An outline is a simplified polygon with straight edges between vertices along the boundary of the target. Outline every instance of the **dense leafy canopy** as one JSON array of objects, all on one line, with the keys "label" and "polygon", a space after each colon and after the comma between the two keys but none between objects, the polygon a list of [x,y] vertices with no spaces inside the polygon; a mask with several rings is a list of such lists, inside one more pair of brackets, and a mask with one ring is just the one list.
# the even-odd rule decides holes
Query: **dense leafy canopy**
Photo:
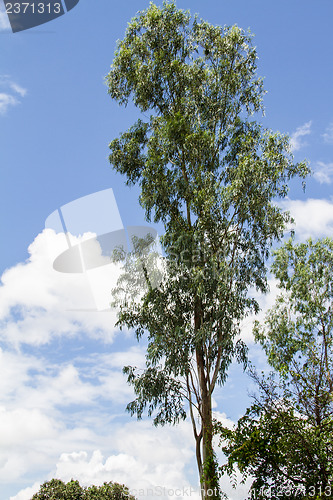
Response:
[{"label": "dense leafy canopy", "polygon": [[[333,478],[333,392],[332,378],[333,374],[333,313],[332,309],[333,289],[333,239],[326,239],[294,245],[291,240],[276,252],[273,271],[283,292],[278,296],[275,306],[267,313],[265,325],[256,324],[254,332],[266,351],[270,365],[275,369],[276,376],[261,378],[252,373],[260,388],[260,396],[239,421],[235,430],[221,429],[223,438],[227,440],[224,450],[230,459],[225,469],[230,473],[236,463],[245,476],[254,475],[253,490],[280,492],[282,498],[329,497],[333,496],[332,482]],[[264,492],[260,498],[266,498]]]},{"label": "dense leafy canopy", "polygon": [[135,497],[130,494],[128,489],[126,486],[116,483],[111,482],[105,483],[101,486],[96,486],[84,487],[80,486],[79,482],[72,480],[66,483],[58,479],[53,479],[41,485],[39,492],[34,495],[31,500],[135,500]]},{"label": "dense leafy canopy", "polygon": [[[134,385],[137,398],[127,408],[140,418],[146,408],[156,424],[173,423],[185,417],[188,404],[195,437],[198,466],[207,497],[207,487],[217,486],[212,445],[212,417],[211,398],[216,384],[225,382],[228,366],[235,355],[242,361],[246,361],[246,348],[236,337],[241,319],[250,311],[257,311],[258,303],[247,294],[250,287],[266,291],[266,259],[272,242],[281,237],[289,216],[281,211],[273,199],[286,197],[289,179],[295,176],[305,177],[309,170],[305,163],[293,164],[287,137],[264,129],[260,123],[252,120],[252,114],[262,110],[263,82],[256,74],[256,54],[250,35],[238,27],[216,27],[176,8],[174,3],[166,3],[160,8],[151,3],[148,9],[138,14],[128,26],[124,39],[120,41],[107,80],[109,95],[124,106],[131,100],[142,113],[142,117],[110,145],[110,161],[114,169],[125,176],[127,184],[138,184],[141,189],[140,202],[149,220],[164,222],[165,233],[162,239],[164,254],[158,286],[152,286],[147,261],[135,252],[126,260],[124,274],[117,290],[120,308],[118,325],[135,329],[138,338],[148,331],[148,346],[145,371],[139,374],[134,367],[127,367],[128,381]],[[143,268],[147,286],[145,290],[134,287],[141,282],[136,277],[138,259]]]}]

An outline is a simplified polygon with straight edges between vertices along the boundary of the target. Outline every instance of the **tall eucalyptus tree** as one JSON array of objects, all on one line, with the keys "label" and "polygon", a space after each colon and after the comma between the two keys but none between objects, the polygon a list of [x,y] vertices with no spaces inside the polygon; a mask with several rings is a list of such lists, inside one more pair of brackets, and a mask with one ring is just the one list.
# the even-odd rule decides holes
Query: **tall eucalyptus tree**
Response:
[{"label": "tall eucalyptus tree", "polygon": [[[148,345],[145,370],[141,374],[132,367],[125,367],[129,382],[133,384],[137,397],[128,407],[131,413],[141,417],[146,408],[156,424],[175,423],[186,417],[187,407],[192,422],[203,498],[219,498],[217,470],[213,447],[212,396],[216,386],[225,382],[229,365],[235,355],[241,361],[246,361],[246,346],[237,338],[240,322],[248,312],[258,310],[258,303],[247,293],[252,286],[263,292],[266,288],[266,261],[272,241],[280,239],[289,216],[281,211],[273,200],[286,197],[288,181],[295,176],[305,177],[309,170],[305,163],[294,164],[290,153],[288,137],[264,129],[260,123],[250,117],[262,110],[263,84],[256,74],[256,51],[251,42],[251,35],[236,26],[226,27],[214,26],[176,8],[175,3],[164,3],[161,8],[151,3],[147,9],[137,14],[129,24],[123,40],[119,41],[111,69],[106,79],[110,96],[123,106],[132,101],[143,115],[128,130],[110,143],[110,161],[114,169],[124,175],[128,185],[138,184],[141,188],[140,201],[148,220],[161,221],[166,229],[162,241],[164,252],[164,273],[158,286],[152,286],[147,272],[147,290],[137,298],[128,291],[121,303],[118,325],[135,328],[138,339],[147,331]],[[127,268],[132,290],[136,267],[132,261]]]}]

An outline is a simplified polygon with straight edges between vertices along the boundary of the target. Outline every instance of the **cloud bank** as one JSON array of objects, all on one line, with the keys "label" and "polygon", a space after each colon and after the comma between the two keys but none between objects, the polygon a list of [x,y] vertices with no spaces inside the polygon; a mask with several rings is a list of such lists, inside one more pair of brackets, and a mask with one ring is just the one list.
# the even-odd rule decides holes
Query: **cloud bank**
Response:
[{"label": "cloud bank", "polygon": [[[13,500],[29,500],[43,481],[56,477],[67,481],[74,477],[84,485],[97,484],[112,480],[126,484],[140,497],[138,490],[146,491],[161,487],[165,499],[178,498],[171,494],[172,489],[192,487],[191,498],[199,500],[198,484],[191,424],[187,420],[177,427],[153,428],[151,420],[135,421],[125,411],[126,404],[133,399],[133,393],[121,371],[124,365],[144,366],[144,345],[138,345],[130,333],[119,333],[114,326],[116,312],[82,312],[81,308],[92,309],[93,299],[89,285],[84,275],[57,273],[52,267],[53,258],[66,248],[64,236],[51,230],[43,230],[29,247],[29,258],[4,272],[1,278],[0,293],[0,478],[4,497]],[[296,200],[283,200],[281,207],[290,211],[296,222],[296,241],[333,234],[333,200],[309,199],[304,201]],[[245,486],[232,491],[227,478],[221,483],[231,500],[241,500],[245,495]],[[271,293],[260,299],[264,311],[273,304],[277,285],[271,280]],[[244,326],[243,336],[251,342],[251,317]],[[227,425],[233,425],[217,405],[215,411]]]}]

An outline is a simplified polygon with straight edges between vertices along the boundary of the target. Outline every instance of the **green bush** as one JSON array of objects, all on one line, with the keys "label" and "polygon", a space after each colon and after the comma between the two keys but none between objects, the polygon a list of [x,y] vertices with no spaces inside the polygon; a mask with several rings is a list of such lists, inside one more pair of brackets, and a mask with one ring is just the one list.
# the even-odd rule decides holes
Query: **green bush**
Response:
[{"label": "green bush", "polygon": [[130,495],[128,488],[124,485],[112,482],[106,482],[101,486],[97,486],[93,485],[89,487],[83,487],[76,481],[72,480],[66,483],[58,479],[52,479],[51,481],[45,482],[41,485],[40,490],[33,496],[31,500],[136,500],[134,496]]}]

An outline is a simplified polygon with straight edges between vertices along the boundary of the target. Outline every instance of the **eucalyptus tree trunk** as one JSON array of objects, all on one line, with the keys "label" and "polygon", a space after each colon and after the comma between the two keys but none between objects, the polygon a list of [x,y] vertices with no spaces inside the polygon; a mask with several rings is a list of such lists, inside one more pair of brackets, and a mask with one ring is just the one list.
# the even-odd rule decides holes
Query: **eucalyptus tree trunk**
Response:
[{"label": "eucalyptus tree trunk", "polygon": [[202,433],[202,473],[201,477],[202,495],[204,499],[209,498],[218,499],[220,498],[218,481],[216,475],[216,470],[215,458],[213,450],[213,431],[212,412],[211,395],[207,385],[207,381],[205,377],[205,372],[203,364],[203,358],[202,353],[197,351],[200,391],[201,395]]},{"label": "eucalyptus tree trunk", "polygon": [[[210,375],[208,367],[206,365],[203,345],[199,345],[196,349],[196,362],[199,387],[199,399],[198,403],[201,422],[202,450],[201,459],[201,463],[198,467],[200,473],[201,495],[203,500],[210,498],[216,500],[220,499],[218,479],[216,473],[216,464],[213,446],[213,432],[212,409],[212,397]],[[196,307],[195,316],[195,330],[198,330],[202,321],[202,312],[201,307]]]}]

